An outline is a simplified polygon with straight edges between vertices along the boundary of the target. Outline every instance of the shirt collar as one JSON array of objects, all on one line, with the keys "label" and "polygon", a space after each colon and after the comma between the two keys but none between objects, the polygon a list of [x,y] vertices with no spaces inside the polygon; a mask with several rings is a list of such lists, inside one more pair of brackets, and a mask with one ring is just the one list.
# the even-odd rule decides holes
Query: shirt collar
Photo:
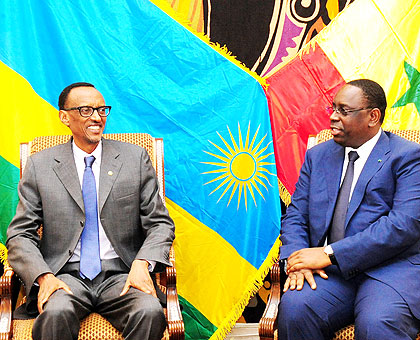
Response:
[{"label": "shirt collar", "polygon": [[382,128],[380,128],[376,135],[371,138],[371,139],[367,141],[358,148],[356,149],[350,147],[346,147],[345,150],[345,154],[347,158],[350,151],[356,151],[361,158],[365,158],[367,159],[380,137],[382,132]]},{"label": "shirt collar", "polygon": [[76,160],[84,160],[85,157],[93,155],[95,158],[95,163],[100,165],[102,152],[102,141],[101,139],[94,151],[90,154],[87,153],[78,147],[73,140],[72,143],[73,153]]}]

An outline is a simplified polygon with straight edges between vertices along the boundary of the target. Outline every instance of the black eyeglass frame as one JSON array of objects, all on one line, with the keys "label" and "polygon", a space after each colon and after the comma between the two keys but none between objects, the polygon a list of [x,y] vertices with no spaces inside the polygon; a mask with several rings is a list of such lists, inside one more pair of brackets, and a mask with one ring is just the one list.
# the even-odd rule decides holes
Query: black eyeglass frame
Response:
[{"label": "black eyeglass frame", "polygon": [[371,109],[369,110],[375,109],[372,107],[368,107],[364,108],[354,109],[347,110],[340,107],[336,108],[338,107],[328,106],[330,107],[326,107],[326,109],[327,113],[331,114],[335,112],[343,116],[347,116],[349,113],[365,110]]},{"label": "black eyeglass frame", "polygon": [[[110,106],[102,106],[94,108],[95,107],[89,106],[81,106],[77,107],[74,107],[65,109],[61,109],[65,111],[78,110],[80,115],[85,118],[92,116],[95,110],[97,111],[99,116],[102,117],[106,117],[108,116],[110,112],[112,107]],[[91,113],[88,115],[83,115],[81,110],[83,109],[84,108],[92,109]],[[107,109],[108,109],[106,114],[101,114],[99,110],[104,108]]]}]

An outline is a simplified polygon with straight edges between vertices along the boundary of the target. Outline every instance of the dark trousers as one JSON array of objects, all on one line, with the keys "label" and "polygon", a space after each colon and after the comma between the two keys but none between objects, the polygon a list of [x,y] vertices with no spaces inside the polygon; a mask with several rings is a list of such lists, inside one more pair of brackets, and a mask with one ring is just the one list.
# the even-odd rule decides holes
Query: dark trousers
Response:
[{"label": "dark trousers", "polygon": [[166,322],[162,306],[157,298],[133,288],[124,296],[120,296],[128,275],[126,268],[119,259],[102,261],[102,271],[93,281],[79,278],[79,263],[71,263],[66,265],[56,276],[70,287],[73,295],[69,294],[62,290],[55,291],[44,306],[44,312],[36,318],[33,328],[33,340],[74,340],[78,338],[80,320],[92,312],[98,313],[105,317],[116,329],[122,332],[124,339],[147,339],[160,340],[166,327]]},{"label": "dark trousers", "polygon": [[282,297],[279,307],[279,315],[278,319],[279,329],[279,340],[331,339],[336,331],[352,323],[355,324],[355,340],[415,339],[420,323],[412,314],[405,300],[392,288],[384,283],[371,278],[363,274],[352,280],[345,280],[333,265],[326,270],[329,277],[326,281],[316,274],[315,279],[317,286],[316,290],[312,290],[306,281],[301,291],[287,291]]}]

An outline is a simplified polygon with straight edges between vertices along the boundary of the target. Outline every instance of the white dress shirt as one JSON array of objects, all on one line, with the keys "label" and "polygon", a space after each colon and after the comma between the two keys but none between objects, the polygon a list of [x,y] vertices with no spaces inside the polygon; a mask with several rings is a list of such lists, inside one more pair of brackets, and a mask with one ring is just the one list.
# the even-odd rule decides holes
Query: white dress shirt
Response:
[{"label": "white dress shirt", "polygon": [[348,155],[350,151],[356,151],[360,157],[354,162],[354,175],[350,193],[349,198],[350,202],[353,192],[354,188],[368,158],[379,139],[383,129],[379,129],[378,133],[373,137],[358,148],[354,149],[350,147],[345,147],[345,155],[343,167],[342,172],[340,185],[342,184],[347,168],[349,162]]},{"label": "white dress shirt", "polygon": [[[90,156],[94,156],[95,160],[92,166],[92,170],[95,178],[96,185],[97,199],[98,204],[99,202],[99,181],[100,171],[102,152],[102,141],[100,141],[94,151],[90,154],[88,154],[79,148],[73,141],[72,145],[74,158],[81,188],[82,188],[83,178],[85,167],[84,158]],[[105,233],[99,217],[99,205],[98,207],[98,216],[99,232],[100,252],[100,256],[101,260],[108,259],[117,258],[118,256],[114,250],[108,238]],[[80,261],[80,249],[81,243],[80,238],[72,256],[68,262],[76,262]]]},{"label": "white dress shirt", "polygon": [[[378,141],[383,130],[380,128],[377,134],[358,148],[356,149],[349,147],[345,147],[345,153],[343,166],[340,184],[340,187],[344,179],[346,171],[348,166],[349,160],[348,155],[350,151],[356,151],[360,157],[354,162],[354,175],[353,179],[350,193],[349,198],[349,202],[350,202],[355,186],[362,171],[366,162],[372,151],[374,147]],[[328,245],[328,236],[325,241],[324,246]]]},{"label": "white dress shirt", "polygon": [[[95,160],[92,165],[92,169],[95,179],[96,185],[97,199],[98,205],[99,203],[99,183],[102,154],[102,141],[100,141],[94,151],[90,154],[87,153],[80,149],[73,141],[72,144],[74,158],[79,179],[80,187],[82,188],[85,165],[84,158],[90,156],[94,156]],[[119,258],[107,237],[100,220],[99,211],[99,206],[98,207],[98,218],[99,232],[100,254],[101,260],[113,259],[114,258]],[[80,258],[81,240],[79,239],[78,243],[71,258],[70,258],[69,262],[79,262]],[[157,262],[155,261],[143,259],[149,263],[148,270],[152,272]]]}]

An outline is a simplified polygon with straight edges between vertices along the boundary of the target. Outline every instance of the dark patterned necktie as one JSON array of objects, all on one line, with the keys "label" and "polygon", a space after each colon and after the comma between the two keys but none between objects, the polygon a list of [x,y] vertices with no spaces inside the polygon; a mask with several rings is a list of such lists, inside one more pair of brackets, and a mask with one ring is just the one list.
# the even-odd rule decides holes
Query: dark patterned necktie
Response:
[{"label": "dark patterned necktie", "polygon": [[86,165],[83,178],[82,191],[85,210],[85,225],[81,237],[80,271],[81,277],[93,280],[101,271],[101,266],[99,242],[99,227],[98,222],[97,199],[96,184],[94,175],[92,169],[92,165],[95,160],[95,156],[91,156],[84,159]]},{"label": "dark patterned necktie", "polygon": [[345,232],[345,224],[347,212],[349,204],[349,200],[350,196],[351,188],[354,176],[354,163],[359,157],[356,151],[350,151],[348,155],[349,160],[344,179],[341,186],[338,196],[331,225],[329,238],[328,239],[328,243],[332,243],[340,240],[344,238]]}]

